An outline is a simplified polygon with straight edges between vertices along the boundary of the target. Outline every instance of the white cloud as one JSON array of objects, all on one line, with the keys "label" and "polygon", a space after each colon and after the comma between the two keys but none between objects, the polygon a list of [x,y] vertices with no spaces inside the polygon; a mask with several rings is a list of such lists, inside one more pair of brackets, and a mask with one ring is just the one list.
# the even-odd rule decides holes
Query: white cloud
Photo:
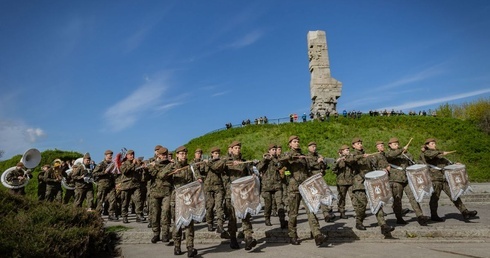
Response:
[{"label": "white cloud", "polygon": [[46,133],[42,129],[38,128],[32,128],[27,126],[20,122],[6,121],[0,121],[0,150],[5,151],[4,155],[1,159],[8,159],[13,156],[18,154],[22,154],[40,139],[45,137]]},{"label": "white cloud", "polygon": [[488,93],[490,93],[490,89],[481,89],[483,90],[479,90],[471,92],[463,93],[445,97],[434,99],[409,102],[396,106],[394,106],[379,108],[379,110],[385,110],[383,109],[392,110],[390,109],[399,110],[405,110],[420,107],[432,105],[440,103],[444,103],[450,101],[456,100]]},{"label": "white cloud", "polygon": [[445,72],[441,69],[442,64],[440,64],[431,67],[420,72],[416,74],[410,75],[399,79],[393,82],[377,87],[376,90],[385,90],[399,87],[405,85],[425,80],[441,74]]},{"label": "white cloud", "polygon": [[260,39],[262,37],[263,33],[262,31],[258,30],[254,31],[253,31],[247,34],[241,38],[229,45],[230,48],[240,48],[245,47],[254,43]]}]

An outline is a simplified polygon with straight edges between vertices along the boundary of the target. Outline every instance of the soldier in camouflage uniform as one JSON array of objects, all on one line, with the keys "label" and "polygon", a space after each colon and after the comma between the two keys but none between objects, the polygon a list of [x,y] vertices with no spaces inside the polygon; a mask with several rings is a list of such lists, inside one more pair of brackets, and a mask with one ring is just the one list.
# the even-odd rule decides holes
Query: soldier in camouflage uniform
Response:
[{"label": "soldier in camouflage uniform", "polygon": [[63,173],[61,165],[61,160],[59,159],[55,159],[53,163],[53,167],[50,168],[45,174],[44,181],[45,181],[47,185],[46,192],[46,200],[50,202],[56,201],[57,202],[62,203],[62,190],[61,185],[62,177],[64,176]]},{"label": "soldier in camouflage uniform", "polygon": [[45,173],[50,169],[50,165],[46,164],[42,166],[41,170],[37,176],[38,182],[38,187],[37,192],[38,200],[41,201],[45,200],[46,194],[46,183],[44,180]]},{"label": "soldier in camouflage uniform", "polygon": [[[318,174],[322,174],[323,177],[327,168],[327,167],[322,156],[318,154],[317,149],[317,144],[314,142],[309,142],[308,145],[308,154],[306,155],[307,159],[308,169],[309,169],[311,174],[313,175]],[[332,208],[326,205],[322,204],[321,205],[321,209],[324,216],[325,223],[326,222],[332,222],[335,218],[335,214],[333,214]]]},{"label": "soldier in camouflage uniform", "polygon": [[[432,221],[444,221],[444,219],[439,217],[437,213],[439,199],[441,191],[444,191],[451,198],[449,184],[445,178],[443,168],[452,163],[444,157],[448,152],[438,150],[436,147],[436,139],[430,138],[425,141],[426,150],[422,153],[424,153],[424,158],[430,168],[430,175],[433,185],[434,191],[430,199],[429,206],[430,204],[431,218]],[[469,219],[477,216],[477,210],[469,211],[459,197],[456,201],[452,201],[453,203],[458,209],[462,214],[465,221],[469,220]]]},{"label": "soldier in camouflage uniform", "polygon": [[[192,169],[197,173],[204,177],[201,179],[204,180],[205,166],[205,161],[202,160],[203,153],[202,149],[198,148],[194,151],[194,157],[192,161],[191,162]],[[211,220],[211,228],[209,226],[209,222],[208,225],[208,230],[214,231],[213,223]],[[207,215],[203,220],[202,222],[206,222]],[[196,222],[196,224],[199,224],[201,222]]]},{"label": "soldier in camouflage uniform", "polygon": [[138,192],[141,180],[141,173],[137,168],[143,165],[140,160],[134,158],[134,150],[128,150],[126,154],[126,160],[122,163],[120,168],[121,172],[120,184],[122,204],[122,209],[123,223],[129,223],[128,218],[128,209],[131,200],[135,203],[136,211],[136,222],[142,222],[146,220],[142,215],[141,191]]},{"label": "soldier in camouflage uniform", "polygon": [[[361,138],[354,138],[352,141],[353,152],[345,159],[348,165],[352,167],[354,173],[353,188],[354,201],[353,205],[356,213],[356,228],[359,230],[366,230],[363,222],[366,216],[366,207],[368,203],[366,192],[364,184],[365,178],[365,174],[373,170],[372,164],[369,159],[369,155],[364,152]],[[378,223],[381,228],[381,233],[389,239],[394,228],[386,224],[384,217],[384,213],[381,207],[376,214],[375,213]]]},{"label": "soldier in camouflage uniform", "polygon": [[[279,169],[280,175],[281,175],[282,185],[283,192],[282,201],[283,202],[285,211],[289,210],[288,209],[289,202],[288,197],[288,193],[287,188],[288,190],[289,175],[289,171],[286,171],[287,167],[284,167]],[[280,158],[283,157],[282,146],[280,145],[275,145],[277,146],[276,151],[276,155],[278,159],[282,159]],[[272,210],[272,214],[274,217],[277,213],[277,204],[275,200],[276,199],[273,199]]]},{"label": "soldier in camouflage uniform", "polygon": [[[21,185],[25,183],[25,180],[29,180],[33,176],[30,172],[30,170],[24,171],[24,165],[22,162],[18,162],[16,165],[15,169],[14,169],[7,175],[5,179],[8,184],[14,186],[16,186]],[[25,195],[25,185],[24,187],[16,188],[11,188],[9,189],[9,193],[16,195]]]},{"label": "soldier in camouflage uniform", "polygon": [[222,176],[225,172],[226,164],[226,160],[220,158],[220,150],[217,146],[210,149],[211,155],[211,159],[206,163],[203,175],[205,176],[204,183],[204,189],[206,196],[206,221],[208,225],[208,231],[214,231],[213,225],[214,213],[214,209],[216,210],[217,224],[217,233],[224,233],[224,210],[223,205],[225,192],[223,183]]},{"label": "soldier in camouflage uniform", "polygon": [[116,215],[116,204],[115,179],[115,175],[113,171],[115,171],[115,162],[112,157],[113,153],[111,150],[106,150],[104,153],[104,160],[98,164],[95,168],[92,173],[95,181],[97,185],[97,194],[96,211],[101,215],[103,211],[103,205],[106,201],[109,205],[108,209],[109,213],[108,219],[112,221],[119,219]]},{"label": "soldier in camouflage uniform", "polygon": [[86,153],[83,158],[83,165],[81,164],[74,165],[70,176],[73,180],[75,184],[75,196],[74,207],[82,207],[83,202],[87,199],[87,205],[90,210],[93,208],[94,195],[93,188],[93,183],[89,181],[85,181],[85,177],[91,176],[92,171],[89,171],[90,163],[91,159],[90,154]]},{"label": "soldier in camouflage uniform", "polygon": [[[288,189],[289,205],[289,211],[288,234],[290,238],[290,243],[294,245],[299,245],[300,241],[297,234],[297,219],[299,208],[302,198],[299,192],[299,185],[308,178],[312,176],[308,169],[306,157],[301,151],[300,144],[300,138],[294,135],[289,137],[289,141],[290,151],[286,153],[283,157],[279,159],[281,166],[285,166],[290,171],[291,175],[289,179]],[[308,217],[310,228],[315,240],[315,244],[319,246],[326,240],[326,236],[320,232],[318,218],[306,208],[306,213]]]},{"label": "soldier in camouflage uniform", "polygon": [[424,215],[419,203],[416,200],[410,188],[406,174],[406,168],[414,164],[412,156],[407,151],[409,146],[404,146],[400,150],[398,138],[391,138],[389,141],[389,150],[385,154],[388,161],[391,167],[389,175],[390,179],[390,182],[394,200],[393,205],[393,210],[397,219],[397,224],[408,224],[403,218],[402,209],[402,200],[404,191],[408,198],[410,203],[416,214],[418,223],[422,226],[427,226],[428,217]]},{"label": "soldier in camouflage uniform", "polygon": [[[164,170],[166,174],[172,173],[174,190],[178,188],[192,182],[196,180],[202,182],[201,176],[197,170],[193,172],[187,162],[187,148],[184,146],[180,146],[175,150],[176,155],[176,159],[174,163],[170,163]],[[187,252],[188,257],[193,257],[197,255],[197,251],[194,247],[194,221],[191,221],[189,225],[184,228],[185,232]],[[183,228],[177,229],[175,223],[175,215],[173,215],[174,221],[173,233],[174,247],[174,254],[178,255],[182,254],[181,248],[182,234]],[[175,212],[175,190],[172,193],[172,208]]]},{"label": "soldier in camouflage uniform", "polygon": [[151,241],[153,243],[160,241],[160,233],[162,233],[162,242],[169,242],[170,236],[171,212],[170,214],[171,197],[173,190],[173,178],[167,173],[165,169],[170,163],[168,159],[168,149],[164,147],[160,147],[157,151],[157,158],[153,161],[149,167],[149,171],[154,181],[150,185],[149,191],[150,193],[150,218],[153,234]]},{"label": "soldier in camouflage uniform", "polygon": [[66,171],[70,170],[69,169],[69,161],[67,161],[62,163],[62,169],[64,177],[64,182],[69,187],[65,189],[62,202],[64,204],[68,204],[72,198],[75,200],[75,183],[72,177]]},{"label": "soldier in camouflage uniform", "polygon": [[272,226],[270,219],[272,211],[272,201],[274,198],[278,207],[278,213],[280,221],[280,225],[282,229],[287,228],[287,222],[285,219],[285,214],[284,205],[282,199],[283,192],[282,185],[282,179],[279,171],[280,167],[280,163],[278,161],[276,153],[276,144],[270,144],[269,146],[268,153],[264,154],[264,156],[257,166],[261,176],[262,197],[264,198],[264,208],[265,226]]},{"label": "soldier in camouflage uniform", "polygon": [[[148,224],[148,228],[152,228],[152,223],[151,218],[152,218],[151,214],[152,210],[152,206],[151,202],[152,198],[150,196],[150,190],[155,181],[155,179],[152,175],[150,167],[148,167],[146,176],[147,176],[146,180],[147,180],[146,190],[147,188],[146,197],[146,203],[148,211],[148,218],[149,222]],[[154,166],[155,162],[157,161],[158,155],[158,150],[164,147],[160,145],[156,145],[154,149],[154,156],[148,159],[148,163],[150,166]]]},{"label": "soldier in camouflage uniform", "polygon": [[[242,177],[248,176],[253,174],[251,167],[242,159],[241,152],[241,143],[238,141],[234,141],[228,146],[231,148],[231,152],[226,164],[227,184],[225,184],[226,193],[225,198],[226,206],[227,210],[225,210],[229,219],[228,226],[228,231],[230,235],[230,247],[233,249],[239,249],[239,247],[236,235],[237,231],[237,220],[234,207],[232,206],[231,199],[231,182]],[[249,212],[246,217],[242,221],[242,225],[245,237],[245,250],[250,250],[257,245],[257,241],[253,237],[253,232],[252,225],[250,221],[251,217]]]},{"label": "soldier in camouflage uniform", "polygon": [[352,192],[353,178],[354,177],[352,169],[346,162],[345,159],[350,155],[349,147],[346,145],[342,145],[338,151],[340,157],[335,161],[332,171],[336,176],[336,180],[338,195],[338,210],[342,219],[346,219],[348,218],[345,212],[345,205],[347,193],[349,193],[349,197],[351,198],[351,202],[354,203],[354,197]]}]

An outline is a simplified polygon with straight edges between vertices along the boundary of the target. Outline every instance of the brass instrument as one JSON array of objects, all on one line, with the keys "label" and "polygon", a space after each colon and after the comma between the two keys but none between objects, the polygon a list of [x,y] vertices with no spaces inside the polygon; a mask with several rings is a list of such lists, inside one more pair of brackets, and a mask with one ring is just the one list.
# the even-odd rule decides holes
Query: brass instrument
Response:
[{"label": "brass instrument", "polygon": [[30,179],[28,175],[30,171],[30,169],[34,168],[40,163],[41,159],[41,153],[36,149],[33,148],[28,150],[23,154],[23,156],[20,160],[28,170],[23,170],[24,172],[23,180],[22,178],[19,185],[13,185],[6,180],[8,175],[14,170],[16,169],[16,167],[12,167],[4,171],[1,176],[1,182],[6,188],[13,189],[18,189],[24,187],[28,184],[29,180]]}]

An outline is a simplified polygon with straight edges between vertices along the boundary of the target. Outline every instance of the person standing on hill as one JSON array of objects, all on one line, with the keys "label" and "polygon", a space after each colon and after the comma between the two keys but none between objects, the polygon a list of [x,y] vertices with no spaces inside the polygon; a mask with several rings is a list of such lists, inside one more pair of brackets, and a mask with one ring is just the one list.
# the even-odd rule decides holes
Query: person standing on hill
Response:
[{"label": "person standing on hill", "polygon": [[349,147],[346,145],[342,145],[338,151],[340,157],[336,160],[332,169],[333,172],[336,176],[336,180],[338,195],[338,210],[342,219],[346,219],[348,218],[345,212],[345,205],[347,193],[349,193],[349,197],[351,198],[351,202],[354,203],[354,197],[352,192],[353,178],[353,172],[351,167],[347,164],[345,160],[350,154]]},{"label": "person standing on hill", "polygon": [[386,155],[388,161],[391,167],[390,172],[390,181],[394,200],[393,205],[393,210],[397,219],[397,224],[408,224],[403,218],[402,209],[402,199],[404,191],[408,198],[410,203],[416,214],[418,223],[422,226],[427,226],[428,217],[424,215],[419,203],[416,201],[408,183],[408,179],[406,175],[406,168],[410,166],[413,162],[413,158],[408,152],[408,145],[407,145],[400,149],[399,146],[399,142],[398,138],[391,138],[389,141],[389,149]]},{"label": "person standing on hill", "polygon": [[[301,152],[300,143],[300,138],[295,135],[289,136],[289,143],[290,151],[286,153],[279,160],[281,163],[281,167],[284,166],[290,171],[291,175],[289,179],[288,191],[289,205],[289,212],[288,233],[291,245],[299,245],[300,241],[297,234],[297,220],[299,208],[302,198],[299,192],[299,185],[312,175],[309,171],[306,156]],[[320,232],[319,223],[316,216],[306,208],[306,213],[308,217],[310,228],[315,240],[315,244],[319,246],[326,240],[326,236]]]},{"label": "person standing on hill", "polygon": [[61,183],[63,175],[62,167],[61,165],[62,161],[59,159],[55,159],[53,162],[53,167],[48,170],[45,174],[44,181],[46,181],[47,186],[46,191],[46,200],[50,202],[56,201],[57,202],[62,203],[62,194]]},{"label": "person standing on hill", "polygon": [[[449,152],[437,150],[436,141],[434,138],[430,138],[425,141],[426,150],[423,152],[425,161],[426,161],[430,168],[430,175],[433,185],[434,191],[431,197],[429,202],[431,214],[431,220],[434,221],[441,222],[445,220],[437,215],[437,211],[438,207],[438,203],[440,196],[442,190],[447,194],[447,196],[451,197],[449,185],[447,181],[444,176],[444,167],[451,164],[449,160],[444,157]],[[455,202],[451,199],[453,203],[463,215],[463,219],[466,221],[477,216],[477,210],[469,211],[459,197]]]}]

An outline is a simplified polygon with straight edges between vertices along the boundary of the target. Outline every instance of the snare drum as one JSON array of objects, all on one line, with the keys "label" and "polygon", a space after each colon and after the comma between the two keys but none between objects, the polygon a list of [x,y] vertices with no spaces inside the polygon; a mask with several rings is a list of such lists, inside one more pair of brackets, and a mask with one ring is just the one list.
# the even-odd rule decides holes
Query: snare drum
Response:
[{"label": "snare drum", "polygon": [[433,187],[432,182],[430,178],[428,166],[424,164],[416,164],[406,168],[406,173],[409,185],[412,192],[417,202],[421,202],[425,196],[430,197],[433,192]]},{"label": "snare drum", "polygon": [[239,218],[244,219],[249,212],[252,215],[257,215],[260,211],[262,207],[260,201],[260,182],[257,176],[247,176],[234,180],[231,184],[231,201],[235,211],[236,217]]},{"label": "snare drum", "polygon": [[467,174],[465,165],[461,164],[455,164],[444,167],[444,174],[447,181],[449,185],[451,193],[451,200],[455,201],[462,195],[472,190],[469,184],[468,176]]},{"label": "snare drum", "polygon": [[384,171],[373,171],[365,174],[365,180],[364,184],[366,189],[366,194],[368,198],[372,214],[376,214],[380,208],[393,200],[391,189],[390,187],[388,174]]}]

